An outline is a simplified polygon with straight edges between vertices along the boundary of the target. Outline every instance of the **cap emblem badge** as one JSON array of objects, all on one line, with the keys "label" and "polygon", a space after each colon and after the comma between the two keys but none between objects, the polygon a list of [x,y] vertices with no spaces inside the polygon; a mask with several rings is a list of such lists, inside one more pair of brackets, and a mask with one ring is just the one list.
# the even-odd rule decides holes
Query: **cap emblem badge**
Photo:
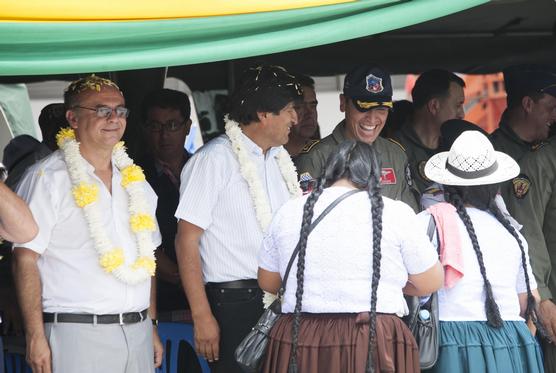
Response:
[{"label": "cap emblem badge", "polygon": [[366,90],[374,94],[377,94],[383,91],[384,89],[382,82],[383,79],[376,76],[372,74],[370,74],[366,76]]}]

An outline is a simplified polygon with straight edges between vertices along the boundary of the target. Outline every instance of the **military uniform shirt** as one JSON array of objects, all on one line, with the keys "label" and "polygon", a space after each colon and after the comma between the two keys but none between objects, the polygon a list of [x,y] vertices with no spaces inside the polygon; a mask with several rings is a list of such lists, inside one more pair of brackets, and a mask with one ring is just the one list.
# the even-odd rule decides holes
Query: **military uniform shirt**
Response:
[{"label": "military uniform shirt", "polygon": [[544,146],[546,142],[533,143],[527,142],[521,139],[510,127],[505,121],[501,121],[499,128],[490,135],[490,140],[494,146],[495,150],[503,152],[511,156],[515,160],[519,162],[524,155],[536,150],[540,147]]},{"label": "military uniform shirt", "polygon": [[[412,181],[407,162],[407,158],[401,147],[390,141],[379,137],[372,144],[378,152],[382,165],[382,176],[381,180],[382,188],[382,195],[396,200],[400,200],[408,204],[417,212],[419,211],[417,201],[413,193],[410,188]],[[327,158],[333,153],[338,145],[348,138],[345,135],[345,122],[343,121],[335,127],[332,134],[319,141],[315,141],[307,144],[301,152],[294,160],[301,181],[319,178],[325,168]]]},{"label": "military uniform shirt", "polygon": [[425,146],[414,131],[413,126],[409,123],[404,125],[394,134],[393,139],[401,144],[403,147],[407,156],[415,187],[420,195],[433,183],[424,175],[424,167],[428,159],[433,155],[437,153],[437,149],[431,149]]},{"label": "military uniform shirt", "polygon": [[522,233],[529,245],[529,252],[534,275],[537,281],[540,294],[542,299],[551,299],[556,293],[556,271],[551,271],[552,267],[556,267],[556,143],[552,142],[536,152],[530,152],[524,155],[520,162],[521,174],[508,183],[503,184],[502,193],[510,213],[523,225]]}]

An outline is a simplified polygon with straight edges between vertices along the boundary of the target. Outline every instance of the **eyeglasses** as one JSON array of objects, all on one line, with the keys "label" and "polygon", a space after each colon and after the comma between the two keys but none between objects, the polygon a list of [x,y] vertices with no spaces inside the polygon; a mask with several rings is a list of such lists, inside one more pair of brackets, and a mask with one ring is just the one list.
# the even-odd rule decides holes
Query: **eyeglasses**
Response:
[{"label": "eyeglasses", "polygon": [[130,111],[127,107],[119,106],[113,109],[113,108],[106,106],[99,106],[95,108],[88,107],[76,105],[71,108],[79,108],[88,110],[95,111],[98,118],[107,118],[111,117],[112,113],[115,112],[116,117],[121,118],[128,118]]},{"label": "eyeglasses", "polygon": [[145,126],[147,129],[153,132],[161,132],[162,130],[171,132],[175,132],[181,128],[186,124],[187,120],[180,122],[172,120],[165,123],[161,123],[157,121],[151,121],[146,123]]}]

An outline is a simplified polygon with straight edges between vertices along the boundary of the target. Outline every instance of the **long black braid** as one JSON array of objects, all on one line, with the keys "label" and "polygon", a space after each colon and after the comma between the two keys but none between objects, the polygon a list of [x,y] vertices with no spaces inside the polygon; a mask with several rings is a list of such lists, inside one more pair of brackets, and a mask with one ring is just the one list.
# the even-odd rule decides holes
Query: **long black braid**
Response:
[{"label": "long black braid", "polygon": [[374,372],[372,360],[373,353],[376,342],[376,316],[377,290],[380,277],[380,268],[381,252],[380,248],[382,232],[382,217],[383,203],[380,191],[380,163],[375,151],[370,145],[353,141],[346,141],[338,146],[338,151],[330,156],[327,162],[327,167],[323,175],[319,179],[316,187],[308,198],[304,206],[299,243],[299,250],[297,266],[297,279],[296,300],[292,330],[292,350],[288,372],[297,373],[297,352],[301,315],[303,291],[306,250],[309,232],[308,230],[314,214],[314,206],[326,187],[343,178],[347,178],[357,186],[363,188],[367,188],[372,207],[371,209],[373,226],[373,275],[371,289],[371,313],[369,329],[369,348],[366,372],[370,373]]},{"label": "long black braid", "polygon": [[516,240],[519,246],[521,253],[521,260],[526,284],[527,294],[527,303],[524,317],[526,321],[531,319],[539,332],[543,337],[548,338],[548,334],[541,321],[538,312],[537,303],[532,293],[530,284],[529,273],[527,269],[527,263],[525,250],[522,242],[517,232],[500,210],[497,205],[494,199],[492,199],[489,205],[489,209],[497,219]]},{"label": "long black braid", "polygon": [[487,277],[482,254],[472,221],[467,213],[459,188],[446,188],[451,191],[447,193],[449,202],[455,207],[460,218],[464,224],[471,240],[479,265],[484,284],[486,294],[485,309],[487,320],[487,324],[492,327],[499,328],[504,324],[500,314],[499,308],[494,299],[491,285]]},{"label": "long black braid", "polygon": [[301,316],[302,301],[304,280],[304,274],[306,250],[309,233],[309,227],[312,221],[314,210],[314,206],[322,193],[326,182],[325,175],[323,175],[319,180],[316,187],[308,198],[304,206],[304,209],[300,234],[299,244],[299,248],[296,278],[297,276],[296,303],[294,310],[294,317],[292,337],[292,352],[290,358],[290,362],[288,371],[291,373],[297,373],[297,351],[299,331]]},{"label": "long black braid", "polygon": [[376,317],[377,291],[380,278],[381,262],[382,217],[382,213],[384,204],[381,195],[380,178],[381,168],[375,152],[373,152],[371,175],[368,187],[368,192],[371,203],[373,244],[372,259],[372,267],[373,265],[371,288],[371,304],[369,326],[369,339],[368,354],[366,368],[366,373],[374,373],[374,361],[373,357],[376,345]]}]

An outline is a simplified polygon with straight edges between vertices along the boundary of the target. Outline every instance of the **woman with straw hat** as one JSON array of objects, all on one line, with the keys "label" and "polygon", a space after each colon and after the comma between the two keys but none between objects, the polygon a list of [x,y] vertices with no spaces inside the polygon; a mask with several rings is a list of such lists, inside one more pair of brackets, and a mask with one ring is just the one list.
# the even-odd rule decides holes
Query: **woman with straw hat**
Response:
[{"label": "woman with straw hat", "polygon": [[[454,142],[449,151],[441,152],[430,158],[425,167],[426,177],[444,186],[446,202],[435,204],[419,215],[424,226],[428,226],[432,214],[437,228],[434,243],[440,247],[440,258],[445,270],[444,287],[439,291],[440,351],[438,360],[432,372],[468,372],[472,373],[509,372],[523,372],[534,373],[543,371],[539,347],[533,335],[535,328],[541,328],[537,318],[536,306],[538,295],[528,256],[528,247],[523,237],[509,222],[494,201],[501,183],[518,175],[520,166],[509,156],[494,150],[487,137],[477,131],[464,131]],[[525,322],[530,320],[530,330]]]}]

